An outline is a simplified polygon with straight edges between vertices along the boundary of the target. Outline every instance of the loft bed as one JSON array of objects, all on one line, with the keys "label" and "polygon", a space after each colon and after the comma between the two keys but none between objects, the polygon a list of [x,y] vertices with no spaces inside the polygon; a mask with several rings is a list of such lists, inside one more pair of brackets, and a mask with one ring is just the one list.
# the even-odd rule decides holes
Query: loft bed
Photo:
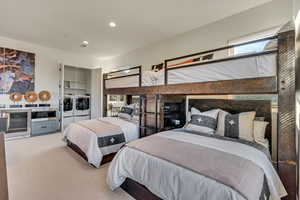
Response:
[{"label": "loft bed", "polygon": [[[170,59],[165,60],[164,69],[164,85],[143,86],[142,82],[143,78],[143,74],[140,67],[137,73],[133,73],[139,81],[134,83],[134,86],[123,87],[122,79],[124,75],[114,76],[114,80],[119,80],[112,88],[107,84],[107,74],[104,75],[104,95],[113,94],[127,94],[136,95],[163,94],[204,95],[239,95],[244,94],[248,95],[271,94],[278,96],[278,112],[277,117],[278,121],[277,132],[277,170],[289,194],[289,199],[293,199],[296,195],[296,166],[295,121],[295,41],[295,30],[282,30],[275,36],[241,44],[233,45]],[[204,61],[198,61],[191,63],[178,65],[178,63],[183,63],[187,59],[192,60],[201,55],[206,55],[222,51],[229,52],[232,48],[265,40],[277,42],[276,48],[269,49],[262,52],[221,58],[214,58]],[[134,187],[134,183],[129,179],[123,188],[139,188],[142,193],[149,192],[139,185]],[[206,75],[204,76],[192,76],[194,72]],[[264,66],[259,69],[258,66]],[[182,79],[177,77],[183,77]]]},{"label": "loft bed", "polygon": [[[277,66],[277,56],[278,50],[277,41],[278,35],[245,43],[233,45],[179,57],[165,60],[163,70],[156,71],[142,71],[141,66],[132,68],[125,69],[104,74],[104,89],[107,90],[114,91],[111,89],[124,88],[131,88],[142,87],[153,86],[169,85],[191,83],[199,83],[215,81],[234,80],[253,78],[259,78],[272,77],[276,76]],[[245,45],[252,44],[267,41],[270,45],[266,45],[268,48],[261,51],[262,52],[257,52],[232,56],[227,56],[227,54],[237,47]]]}]

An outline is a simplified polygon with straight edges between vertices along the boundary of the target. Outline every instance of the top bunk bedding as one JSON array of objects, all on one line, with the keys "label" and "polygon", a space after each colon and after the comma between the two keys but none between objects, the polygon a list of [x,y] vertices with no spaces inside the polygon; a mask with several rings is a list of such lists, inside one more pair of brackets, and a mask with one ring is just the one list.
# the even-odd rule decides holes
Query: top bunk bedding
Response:
[{"label": "top bunk bedding", "polygon": [[[184,83],[205,82],[211,81],[230,80],[237,79],[254,78],[276,76],[276,70],[277,66],[276,61],[277,57],[275,53],[272,54],[262,55],[230,60],[222,62],[210,63],[205,64],[204,62],[192,63],[192,65],[180,65],[173,68],[168,69],[168,79],[167,84],[177,84]],[[157,72],[147,71],[142,73],[142,86],[164,85],[165,81],[165,77],[164,70]]]},{"label": "top bunk bedding", "polygon": [[198,63],[202,65],[193,64],[193,66],[186,67],[182,68],[183,67],[174,68],[168,71],[168,84],[190,83],[197,82],[206,82],[211,81],[230,80],[237,79],[254,78],[276,76],[276,54],[272,54],[268,55],[263,55],[232,60],[230,60],[223,62],[219,62],[206,64]]},{"label": "top bunk bedding", "polygon": [[[277,70],[277,53],[272,53],[263,55],[251,56],[244,55],[244,58],[233,59],[237,57],[227,57],[228,60],[220,62],[197,62],[187,65],[179,65],[175,67],[168,69],[167,74],[167,84],[197,83],[202,82],[229,80],[239,79],[254,78],[269,77],[276,76]],[[105,88],[110,89],[115,88],[140,87],[140,79],[139,75],[127,76],[105,80]],[[146,71],[142,72],[141,77],[141,86],[150,86],[165,85],[165,69],[157,72],[151,71]]]},{"label": "top bunk bedding", "polygon": [[[117,71],[105,74],[105,89],[135,87],[148,86],[171,85],[178,84],[207,82],[229,80],[234,80],[254,78],[273,77],[277,76],[277,63],[278,45],[277,36],[270,37],[245,43],[222,47],[217,49],[193,54],[171,59],[167,59],[164,64],[159,64],[160,68],[155,68],[150,71],[142,71],[141,66]],[[260,51],[255,51],[247,53],[238,54],[234,54],[234,48],[254,43],[268,40],[273,45],[269,47],[267,44],[264,49]],[[228,54],[233,55],[235,56],[228,56]],[[121,71],[124,74],[120,74]]]}]

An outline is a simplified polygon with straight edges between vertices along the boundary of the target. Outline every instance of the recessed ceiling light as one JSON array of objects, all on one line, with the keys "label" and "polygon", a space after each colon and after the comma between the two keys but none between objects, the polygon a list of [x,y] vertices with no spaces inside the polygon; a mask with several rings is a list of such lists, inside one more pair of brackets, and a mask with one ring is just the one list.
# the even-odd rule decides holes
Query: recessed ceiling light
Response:
[{"label": "recessed ceiling light", "polygon": [[87,41],[83,41],[80,46],[83,47],[88,47],[89,42]]},{"label": "recessed ceiling light", "polygon": [[114,28],[115,26],[116,28],[116,23],[115,22],[111,22],[110,21],[109,26]]}]

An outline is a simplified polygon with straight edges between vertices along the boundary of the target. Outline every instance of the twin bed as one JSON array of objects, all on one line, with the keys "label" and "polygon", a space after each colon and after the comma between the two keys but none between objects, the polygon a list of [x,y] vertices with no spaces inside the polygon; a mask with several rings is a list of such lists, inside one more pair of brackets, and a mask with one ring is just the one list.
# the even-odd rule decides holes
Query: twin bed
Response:
[{"label": "twin bed", "polygon": [[[277,142],[276,133],[272,135],[272,130],[276,130],[277,126],[272,118],[272,102],[263,100],[258,95],[256,100],[227,100],[228,93],[220,102],[208,97],[199,105],[199,101],[193,105],[200,110],[198,115],[190,119],[191,127],[207,126],[197,131],[186,128],[166,131],[138,140],[139,125],[120,118],[106,118],[71,124],[64,133],[69,146],[78,147],[90,164],[99,167],[104,156],[113,154],[114,158],[110,164],[107,177],[107,183],[112,190],[121,187],[137,199],[204,199],[217,200],[221,199],[240,200],[278,200],[287,195],[286,191],[273,165],[271,155],[278,151],[271,146]],[[104,88],[109,94],[113,89],[132,88],[132,91],[138,94],[139,88],[150,86],[208,82],[212,81],[260,78],[270,77],[277,81],[278,70],[278,48],[263,52],[179,65],[175,67],[169,67],[168,63],[187,57],[166,60],[164,71],[156,72],[142,72],[141,67],[137,67],[110,73],[104,76]],[[264,132],[261,140],[268,139],[270,147],[262,145],[255,138],[249,141],[245,135],[251,133],[254,138],[254,115],[266,123],[264,127],[255,127]],[[215,134],[220,126],[220,114],[201,114],[214,109],[222,109],[229,112],[224,117],[223,133]],[[271,84],[271,93],[277,96],[277,86]],[[255,112],[250,120],[241,113]],[[251,93],[255,94],[256,87],[251,87]],[[278,37],[272,37],[268,40],[274,40]],[[157,91],[157,87],[153,87],[153,92]],[[191,105],[187,105],[187,109],[191,110]]]},{"label": "twin bed", "polygon": [[115,153],[119,151],[122,146],[131,141],[135,140],[139,138],[139,127],[137,123],[132,121],[117,117],[104,117],[104,118],[93,120],[80,121],[75,123],[70,124],[64,132],[64,137],[69,147],[70,147],[82,156],[87,162],[95,167],[99,168],[101,164],[111,161]]}]

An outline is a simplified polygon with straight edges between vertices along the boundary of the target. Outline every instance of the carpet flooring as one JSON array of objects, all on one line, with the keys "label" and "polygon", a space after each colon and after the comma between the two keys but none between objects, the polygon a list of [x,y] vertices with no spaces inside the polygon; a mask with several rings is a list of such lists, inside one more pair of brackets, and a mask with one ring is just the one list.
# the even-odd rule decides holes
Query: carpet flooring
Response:
[{"label": "carpet flooring", "polygon": [[10,141],[6,141],[8,179],[9,191],[10,200],[98,200],[133,200],[130,196],[121,189],[114,191],[109,190],[105,180],[109,163],[98,169],[92,168],[78,155],[68,148],[62,140],[62,135],[58,133],[49,135]]}]

